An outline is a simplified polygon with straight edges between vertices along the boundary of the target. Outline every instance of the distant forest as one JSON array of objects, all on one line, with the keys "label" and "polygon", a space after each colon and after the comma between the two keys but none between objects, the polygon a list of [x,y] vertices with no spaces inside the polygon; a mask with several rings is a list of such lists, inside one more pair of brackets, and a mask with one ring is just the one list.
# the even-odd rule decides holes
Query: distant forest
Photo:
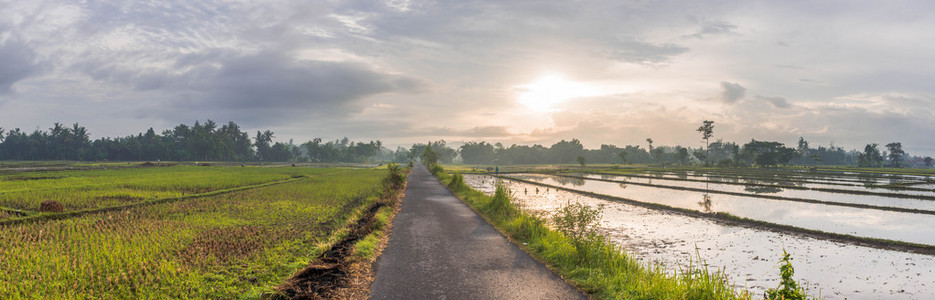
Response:
[{"label": "distant forest", "polygon": [[646,148],[636,145],[619,146],[605,144],[596,149],[585,149],[578,139],[562,140],[548,147],[541,145],[512,145],[507,147],[499,143],[468,142],[456,148],[448,145],[444,140],[413,144],[409,149],[399,147],[394,151],[385,148],[380,140],[366,142],[354,142],[346,138],[325,142],[319,137],[301,144],[274,142],[273,131],[259,131],[252,137],[233,122],[221,125],[209,120],[202,123],[197,121],[191,126],[181,124],[158,134],[151,128],[144,133],[122,137],[91,140],[88,130],[76,123],[69,127],[56,122],[48,131],[38,130],[27,133],[18,128],[10,130],[0,129],[0,160],[161,161],[257,161],[280,162],[406,162],[419,158],[427,147],[432,147],[440,162],[490,165],[533,164],[622,164],[643,163],[673,165],[703,164],[723,166],[828,165],[852,165],[868,167],[932,166],[932,157],[909,156],[898,141],[882,145],[868,143],[862,151],[854,150],[847,151],[834,145],[813,147],[802,137],[794,148],[778,142],[753,140],[743,144],[718,140],[710,143],[706,147],[654,146],[652,138],[646,138]]},{"label": "distant forest", "polygon": [[271,130],[258,131],[252,139],[247,132],[242,131],[234,121],[220,126],[209,119],[205,123],[196,122],[191,126],[182,124],[158,134],[151,128],[144,133],[124,137],[90,140],[88,130],[76,123],[69,127],[56,122],[48,131],[38,130],[28,134],[18,128],[6,131],[0,127],[0,160],[49,160],[112,161],[266,161],[284,162],[295,161],[328,162],[367,162],[381,159],[384,149],[381,141],[359,142],[355,143],[345,139],[323,143],[321,139],[317,138],[303,144],[273,142],[274,134]]},{"label": "distant forest", "polygon": [[709,144],[707,152],[703,147],[693,149],[680,146],[654,146],[651,139],[647,139],[647,147],[628,145],[622,148],[614,145],[602,145],[597,149],[585,149],[578,139],[563,140],[548,147],[540,145],[514,145],[506,147],[499,143],[469,142],[456,149],[447,147],[444,141],[413,145],[409,151],[411,156],[419,156],[427,144],[438,154],[438,160],[443,163],[460,162],[467,164],[492,165],[557,163],[572,164],[617,164],[640,163],[672,165],[706,164],[724,167],[737,166],[820,165],[854,165],[866,167],[932,166],[932,158],[910,156],[903,151],[900,143],[896,142],[887,144],[885,149],[876,144],[868,144],[862,152],[854,150],[848,151],[836,146],[826,146],[810,147],[805,138],[800,138],[796,148],[792,148],[778,142],[752,140],[743,145],[719,140]]}]

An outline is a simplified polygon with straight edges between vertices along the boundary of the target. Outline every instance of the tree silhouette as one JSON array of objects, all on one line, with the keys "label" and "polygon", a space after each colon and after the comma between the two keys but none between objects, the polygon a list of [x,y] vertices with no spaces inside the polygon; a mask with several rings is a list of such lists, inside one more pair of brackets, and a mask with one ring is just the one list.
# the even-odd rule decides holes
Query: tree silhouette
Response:
[{"label": "tree silhouette", "polygon": [[902,149],[901,142],[894,142],[886,145],[889,152],[888,157],[891,161],[894,167],[898,168],[901,167],[900,163],[903,159],[905,153]]},{"label": "tree silhouette", "polygon": [[706,143],[706,158],[705,165],[708,165],[709,163],[707,160],[709,145],[709,140],[713,135],[713,130],[714,126],[713,125],[714,121],[704,120],[702,125],[696,131],[702,133],[702,137]]},{"label": "tree silhouette", "polygon": [[653,156],[653,149],[654,151],[653,145],[653,141],[651,138],[647,138],[646,140],[648,143],[648,147],[650,156],[650,160],[652,160]]}]

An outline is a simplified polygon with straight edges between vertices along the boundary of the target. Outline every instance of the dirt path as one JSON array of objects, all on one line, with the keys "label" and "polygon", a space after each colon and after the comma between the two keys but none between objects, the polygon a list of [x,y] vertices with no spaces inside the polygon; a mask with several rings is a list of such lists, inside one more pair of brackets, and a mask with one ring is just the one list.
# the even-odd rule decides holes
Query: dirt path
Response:
[{"label": "dirt path", "polygon": [[371,287],[371,299],[587,299],[584,295],[510,242],[495,229],[453,195],[422,166],[417,166],[411,174],[401,209],[394,222],[394,228],[389,244],[377,262],[375,281]]}]

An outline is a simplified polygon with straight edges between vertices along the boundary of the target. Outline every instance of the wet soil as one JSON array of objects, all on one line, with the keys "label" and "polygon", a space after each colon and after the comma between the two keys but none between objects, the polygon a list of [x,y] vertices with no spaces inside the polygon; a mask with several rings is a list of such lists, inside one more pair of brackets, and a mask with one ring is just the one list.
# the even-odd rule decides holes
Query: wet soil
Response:
[{"label": "wet soil", "polygon": [[374,217],[378,210],[387,205],[383,203],[376,203],[368,208],[363,216],[351,227],[350,232],[345,238],[336,243],[328,250],[319,255],[315,261],[304,269],[295,274],[283,284],[276,288],[277,293],[266,298],[269,299],[341,299],[346,298],[346,294],[338,291],[354,285],[361,275],[360,269],[366,269],[359,260],[353,258],[354,247],[357,242],[371,233],[373,229]]}]

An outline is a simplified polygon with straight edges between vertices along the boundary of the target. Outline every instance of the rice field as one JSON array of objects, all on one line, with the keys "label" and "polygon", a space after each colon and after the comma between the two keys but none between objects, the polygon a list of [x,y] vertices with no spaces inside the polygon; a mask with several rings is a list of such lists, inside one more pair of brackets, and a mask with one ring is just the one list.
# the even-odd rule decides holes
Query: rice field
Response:
[{"label": "rice field", "polygon": [[[575,170],[548,174],[520,172],[500,175],[520,206],[547,215],[562,205],[573,202],[606,207],[601,230],[615,243],[636,254],[647,262],[659,262],[676,271],[699,254],[712,269],[724,269],[735,288],[761,292],[778,284],[778,259],[784,248],[792,254],[797,276],[811,288],[810,294],[830,299],[858,298],[919,299],[935,292],[935,255],[904,252],[898,248],[886,249],[837,240],[829,240],[787,230],[778,231],[757,226],[741,226],[698,216],[724,214],[810,232],[819,231],[894,244],[907,243],[931,248],[935,243],[935,216],[929,213],[935,206],[935,200],[929,198],[933,177],[923,171],[896,173],[876,173],[833,170],[829,171],[738,169],[669,170],[644,168],[634,169]],[[492,192],[496,177],[484,175],[467,175],[464,182],[479,190]],[[676,209],[662,210],[628,203],[647,203]],[[593,197],[576,191],[613,197]],[[635,202],[613,201],[614,197]],[[697,212],[683,215],[679,210]]]},{"label": "rice field", "polygon": [[124,205],[151,200],[187,196],[234,188],[287,180],[294,178],[314,176],[343,171],[337,168],[281,167],[272,168],[250,167],[212,167],[181,165],[176,166],[81,170],[69,170],[26,172],[8,172],[0,173],[0,210],[28,215],[37,213],[41,202],[50,200],[60,202],[66,212]]},{"label": "rice field", "polygon": [[67,207],[73,209],[102,206],[110,188],[117,188],[124,193],[138,193],[144,199],[226,189],[280,181],[285,182],[181,200],[51,220],[38,220],[0,227],[0,295],[1,299],[38,298],[113,298],[154,299],[177,298],[258,298],[283,282],[296,271],[304,267],[341,234],[341,229],[367,206],[378,198],[386,170],[335,168],[296,168],[180,167],[3,174],[3,192],[12,194],[3,199],[5,205],[42,201],[44,196],[63,200],[70,195]]}]

